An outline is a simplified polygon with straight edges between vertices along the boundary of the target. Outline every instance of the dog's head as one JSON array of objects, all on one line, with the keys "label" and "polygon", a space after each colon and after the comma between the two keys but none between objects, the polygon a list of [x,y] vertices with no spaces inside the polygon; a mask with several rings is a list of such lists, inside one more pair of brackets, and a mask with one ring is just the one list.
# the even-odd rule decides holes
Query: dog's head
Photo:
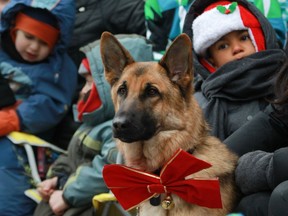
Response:
[{"label": "dog's head", "polygon": [[113,129],[114,137],[119,138],[121,141],[129,143],[139,141],[148,140],[156,134],[163,131],[180,130],[185,120],[183,113],[187,109],[189,109],[191,99],[193,92],[192,81],[193,81],[192,58],[192,45],[190,39],[186,34],[182,34],[175,39],[163,57],[159,62],[135,62],[130,54],[111,33],[103,32],[101,39],[101,44],[100,49],[106,77],[111,86],[112,99],[114,104],[116,113],[113,122]]}]

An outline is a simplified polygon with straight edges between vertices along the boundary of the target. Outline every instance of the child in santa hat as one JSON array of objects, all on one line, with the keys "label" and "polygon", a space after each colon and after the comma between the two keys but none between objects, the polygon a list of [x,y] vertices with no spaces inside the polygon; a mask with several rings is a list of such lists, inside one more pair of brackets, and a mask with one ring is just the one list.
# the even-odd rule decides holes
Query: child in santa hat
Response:
[{"label": "child in santa hat", "polygon": [[273,96],[272,79],[279,70],[286,58],[285,52],[278,46],[276,35],[270,23],[256,7],[245,0],[227,1],[203,0],[195,0],[191,6],[186,18],[184,26],[184,32],[190,36],[193,42],[194,62],[196,76],[195,87],[195,96],[203,110],[206,118],[211,127],[211,133],[219,138],[223,140],[248,121],[252,119],[257,112],[264,109],[268,104],[266,99]]}]

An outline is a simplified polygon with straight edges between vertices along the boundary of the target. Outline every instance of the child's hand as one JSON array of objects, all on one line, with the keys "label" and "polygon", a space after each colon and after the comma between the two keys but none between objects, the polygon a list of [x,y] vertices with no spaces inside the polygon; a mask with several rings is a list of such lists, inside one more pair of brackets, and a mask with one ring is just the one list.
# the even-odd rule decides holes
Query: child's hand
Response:
[{"label": "child's hand", "polygon": [[55,190],[51,195],[49,200],[49,204],[51,208],[55,215],[60,216],[64,214],[64,213],[69,207],[66,203],[63,198],[63,190]]},{"label": "child's hand", "polygon": [[55,190],[57,185],[58,177],[53,177],[55,178],[47,179],[37,185],[37,190],[40,194],[44,200],[49,200],[50,196]]}]

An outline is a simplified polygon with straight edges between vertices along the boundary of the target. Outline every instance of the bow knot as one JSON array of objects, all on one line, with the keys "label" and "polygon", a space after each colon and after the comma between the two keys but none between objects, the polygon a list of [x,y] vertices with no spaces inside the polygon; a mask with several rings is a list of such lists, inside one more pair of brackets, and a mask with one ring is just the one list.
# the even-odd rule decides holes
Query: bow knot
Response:
[{"label": "bow knot", "polygon": [[204,169],[211,167],[211,164],[199,159],[180,149],[179,149],[164,166],[161,171],[159,176],[122,165],[114,164],[104,166],[103,175],[104,180],[107,186],[113,193],[124,209],[127,210],[134,208],[142,202],[163,193],[175,194],[184,200],[189,203],[211,208],[222,208],[219,180],[217,178],[209,179],[184,179],[189,175]]},{"label": "bow knot", "polygon": [[165,186],[161,184],[151,184],[147,186],[147,188],[148,192],[153,194],[157,193],[155,194],[167,193],[167,191],[166,186]]}]

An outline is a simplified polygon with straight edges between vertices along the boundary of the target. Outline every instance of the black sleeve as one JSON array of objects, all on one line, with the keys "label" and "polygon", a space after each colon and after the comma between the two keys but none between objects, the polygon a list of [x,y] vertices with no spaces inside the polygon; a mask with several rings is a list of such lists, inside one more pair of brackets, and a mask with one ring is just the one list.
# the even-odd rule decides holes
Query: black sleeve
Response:
[{"label": "black sleeve", "polygon": [[272,190],[276,187],[281,183],[288,180],[288,147],[277,149],[274,153],[270,153],[262,151],[255,151],[245,154],[239,158],[238,164],[235,173],[236,182],[243,194],[249,194],[261,191]]},{"label": "black sleeve", "polygon": [[275,151],[273,158],[273,174],[270,178],[272,179],[270,180],[273,184],[273,187],[275,187],[282,182],[288,180],[288,171],[287,173],[288,167],[288,147],[284,147],[286,148],[277,149],[279,150]]},{"label": "black sleeve", "polygon": [[246,153],[251,151],[260,150],[268,152],[272,152],[278,149],[287,145],[287,139],[288,135],[287,133],[287,129],[281,120],[273,115],[273,109],[270,105],[268,109],[264,112],[260,112],[256,115],[254,117],[251,121],[244,125],[227,138],[224,142],[231,150],[240,156]]},{"label": "black sleeve", "polygon": [[12,105],[16,102],[13,91],[11,89],[7,80],[3,77],[1,73],[0,74],[0,109],[4,107],[6,107]]},{"label": "black sleeve", "polygon": [[251,152],[245,154],[239,158],[237,166],[235,172],[235,177],[236,183],[243,194],[250,194],[262,191],[265,191],[273,189],[273,178],[272,180],[273,174],[273,153],[269,153],[262,151],[259,150]]}]

